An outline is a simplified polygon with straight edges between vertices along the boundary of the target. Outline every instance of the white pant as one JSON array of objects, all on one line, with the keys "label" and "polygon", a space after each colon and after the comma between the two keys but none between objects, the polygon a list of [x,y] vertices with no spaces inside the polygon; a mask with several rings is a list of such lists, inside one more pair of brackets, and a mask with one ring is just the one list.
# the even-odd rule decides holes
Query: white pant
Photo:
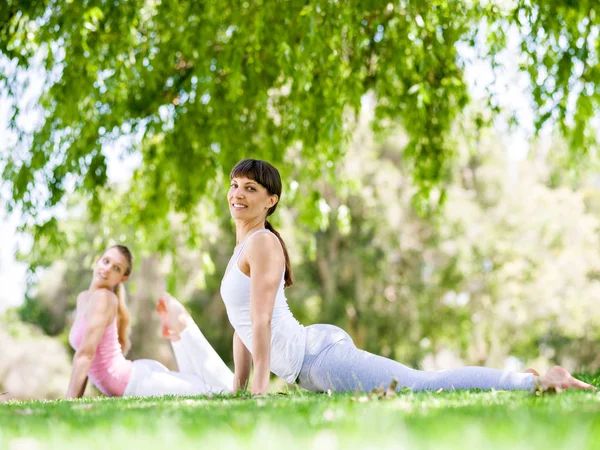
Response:
[{"label": "white pant", "polygon": [[171,343],[180,372],[171,371],[158,361],[142,359],[134,361],[130,380],[122,396],[135,396],[144,397],[166,395],[199,395],[213,393],[232,393],[234,375],[208,342],[198,327],[194,324],[185,328],[179,341]]}]

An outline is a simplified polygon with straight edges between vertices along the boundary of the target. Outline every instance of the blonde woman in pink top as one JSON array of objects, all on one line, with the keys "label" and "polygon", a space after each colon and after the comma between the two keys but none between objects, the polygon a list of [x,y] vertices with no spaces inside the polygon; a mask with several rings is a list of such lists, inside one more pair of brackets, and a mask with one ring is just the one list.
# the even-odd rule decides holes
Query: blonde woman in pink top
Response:
[{"label": "blonde woman in pink top", "polygon": [[132,268],[132,255],[127,247],[119,245],[108,248],[96,262],[90,287],[78,295],[75,319],[68,339],[75,351],[70,382],[66,394],[67,398],[77,398],[83,396],[88,378],[105,395],[112,396],[198,395],[212,393],[231,393],[233,385],[233,374],[210,345],[183,306],[166,292],[159,298],[157,306],[163,329],[163,335],[171,341],[179,371],[171,371],[157,361],[147,359],[131,361],[124,357],[130,346],[128,335],[129,325],[129,315],[125,302],[124,282],[128,279]]}]

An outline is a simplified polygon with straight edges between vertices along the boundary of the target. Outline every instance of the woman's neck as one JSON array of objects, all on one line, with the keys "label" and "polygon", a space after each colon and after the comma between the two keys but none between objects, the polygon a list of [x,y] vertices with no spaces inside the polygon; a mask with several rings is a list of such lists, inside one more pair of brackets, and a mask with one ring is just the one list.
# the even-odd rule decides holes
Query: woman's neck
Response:
[{"label": "woman's neck", "polygon": [[259,219],[248,221],[236,221],[236,245],[238,245],[246,240],[248,236],[258,230],[265,228],[265,219],[259,217]]}]

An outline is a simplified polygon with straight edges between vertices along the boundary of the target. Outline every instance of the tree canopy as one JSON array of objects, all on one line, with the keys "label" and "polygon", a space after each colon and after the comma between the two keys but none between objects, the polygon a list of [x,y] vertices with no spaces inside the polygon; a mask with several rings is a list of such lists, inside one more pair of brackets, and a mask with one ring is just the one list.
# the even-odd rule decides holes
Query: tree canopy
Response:
[{"label": "tree canopy", "polygon": [[[123,153],[141,152],[142,158],[129,189],[132,221],[144,227],[174,211],[193,213],[200,200],[211,196],[217,183],[223,183],[232,165],[243,157],[268,158],[282,169],[287,181],[309,182],[323,176],[334,177],[367,91],[376,97],[375,129],[381,132],[401,124],[410,139],[402,156],[424,199],[445,177],[456,152],[447,134],[469,99],[459,44],[471,47],[494,67],[512,29],[521,41],[520,69],[530,77],[536,129],[553,120],[570,142],[571,154],[584,155],[596,147],[592,118],[600,102],[598,51],[599,18],[592,1],[550,0],[487,1],[433,0],[370,1],[236,2],[161,0],[31,0],[7,0],[0,13],[0,53],[12,61],[3,65],[0,84],[16,102],[11,124],[20,140],[3,156],[3,177],[13,190],[8,207],[21,207],[25,217],[35,217],[42,211],[59,203],[71,186],[85,196],[97,218],[109,191],[105,150],[123,136],[136,136]],[[44,90],[38,104],[43,109],[43,123],[31,134],[19,122],[19,98],[24,90],[21,73],[39,63],[45,68]],[[320,199],[316,189],[306,202]],[[497,100],[490,94],[489,103],[494,109]]]}]

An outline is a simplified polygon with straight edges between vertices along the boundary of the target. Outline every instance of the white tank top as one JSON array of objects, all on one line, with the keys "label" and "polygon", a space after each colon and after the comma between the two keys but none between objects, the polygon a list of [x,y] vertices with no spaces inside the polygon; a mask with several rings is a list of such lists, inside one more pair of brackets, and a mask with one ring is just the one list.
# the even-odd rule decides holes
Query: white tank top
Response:
[{"label": "white tank top", "polygon": [[[276,295],[271,324],[271,355],[270,368],[273,373],[291,383],[295,381],[300,371],[304,357],[306,341],[306,329],[293,316],[288,306],[284,291],[284,272]],[[264,228],[253,233],[242,243],[237,251],[233,254],[222,282],[220,292],[226,308],[229,320],[241,340],[247,349],[252,353],[252,325],[250,315],[250,277],[243,273],[238,265],[239,260],[245,246],[250,238],[257,233],[268,232],[277,238],[274,234]]]}]

